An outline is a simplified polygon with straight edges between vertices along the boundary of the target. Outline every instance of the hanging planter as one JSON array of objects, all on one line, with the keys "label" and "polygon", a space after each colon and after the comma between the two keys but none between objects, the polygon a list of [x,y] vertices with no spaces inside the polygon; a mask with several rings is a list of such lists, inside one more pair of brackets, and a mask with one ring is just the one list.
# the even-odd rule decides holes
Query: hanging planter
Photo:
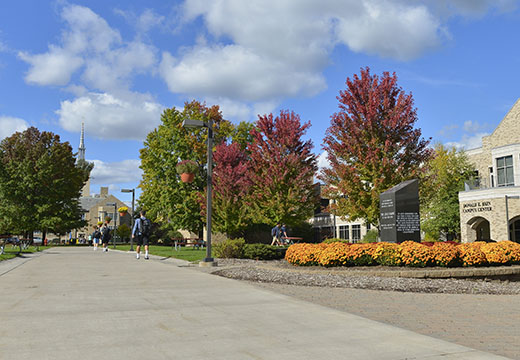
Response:
[{"label": "hanging planter", "polygon": [[181,179],[181,181],[185,183],[189,183],[193,182],[195,175],[194,173],[182,173],[181,175],[180,173]]},{"label": "hanging planter", "polygon": [[128,212],[128,207],[124,206],[123,206],[118,209],[118,210],[120,217],[124,217]]},{"label": "hanging planter", "polygon": [[198,165],[195,161],[189,160],[183,160],[178,163],[176,167],[177,172],[181,175],[181,181],[185,183],[191,183],[194,179],[195,174],[198,169]]}]

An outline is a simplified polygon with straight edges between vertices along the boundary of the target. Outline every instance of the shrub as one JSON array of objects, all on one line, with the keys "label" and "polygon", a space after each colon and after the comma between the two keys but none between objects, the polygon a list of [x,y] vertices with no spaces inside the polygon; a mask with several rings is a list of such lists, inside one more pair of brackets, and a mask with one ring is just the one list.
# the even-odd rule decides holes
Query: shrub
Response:
[{"label": "shrub", "polygon": [[401,254],[401,261],[403,265],[414,267],[425,267],[433,264],[432,255],[430,249],[430,247],[413,241],[406,241],[400,244]]},{"label": "shrub", "polygon": [[515,264],[520,261],[520,246],[517,244],[510,241],[502,241],[495,243],[486,243],[480,246],[481,251],[485,254],[487,262],[491,265],[506,265]]},{"label": "shrub", "polygon": [[378,238],[379,234],[379,233],[377,229],[370,229],[363,237],[362,242],[367,243],[376,242]]},{"label": "shrub", "polygon": [[228,239],[214,245],[213,247],[215,256],[219,258],[243,258],[243,253],[245,241],[242,237],[237,239]]},{"label": "shrub", "polygon": [[338,243],[336,242],[343,243],[351,243],[347,240],[338,238],[331,238],[323,241],[322,243],[327,244]]},{"label": "shrub", "polygon": [[316,244],[302,243],[292,245],[288,248],[285,255],[285,259],[290,263],[294,265],[307,266],[318,265],[318,259],[322,251],[329,246],[322,243]]},{"label": "shrub", "polygon": [[460,258],[464,266],[469,266],[486,265],[487,263],[486,255],[482,252],[481,247],[485,242],[477,242],[460,244],[458,248],[460,252]]},{"label": "shrub", "polygon": [[377,245],[373,255],[374,260],[380,265],[387,266],[397,266],[401,265],[401,250],[399,245],[395,243],[381,242],[376,244]]},{"label": "shrub", "polygon": [[354,265],[350,262],[349,253],[349,249],[351,245],[341,242],[332,242],[327,245],[319,254],[317,258],[319,264],[326,267],[333,266],[349,266]]},{"label": "shrub", "polygon": [[243,257],[247,259],[266,260],[271,260],[280,259],[284,258],[286,248],[280,248],[276,246],[272,246],[267,244],[263,244],[257,243],[259,244],[245,244],[243,250]]},{"label": "shrub", "polygon": [[432,260],[435,265],[443,267],[447,267],[460,266],[461,262],[460,254],[459,250],[457,246],[451,243],[440,242],[436,242],[431,244],[430,251],[432,256]]}]

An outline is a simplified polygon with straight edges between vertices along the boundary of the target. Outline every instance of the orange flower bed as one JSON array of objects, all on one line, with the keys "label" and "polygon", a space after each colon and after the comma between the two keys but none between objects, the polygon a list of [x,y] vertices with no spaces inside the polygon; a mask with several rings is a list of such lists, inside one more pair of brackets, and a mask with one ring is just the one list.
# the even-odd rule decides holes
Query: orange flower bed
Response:
[{"label": "orange flower bed", "polygon": [[445,242],[434,243],[426,245],[411,241],[407,241],[400,244],[382,242],[378,243],[358,244],[351,244],[338,242],[315,244],[296,244],[288,247],[285,258],[290,264],[304,266],[308,265],[335,266],[361,266],[372,265],[425,267],[430,266],[440,266],[444,267],[463,266],[501,265],[520,264],[520,244],[509,241],[493,243],[476,242],[463,244],[457,244]]},{"label": "orange flower bed", "polygon": [[329,246],[323,243],[315,244],[302,243],[292,245],[288,248],[286,252],[285,259],[290,263],[294,265],[307,266],[318,265],[318,259],[321,252]]},{"label": "orange flower bed", "polygon": [[463,266],[467,266],[486,265],[487,263],[486,255],[481,251],[481,246],[486,243],[482,242],[472,242],[474,243],[469,243],[459,244],[458,248],[460,252],[460,256]]}]

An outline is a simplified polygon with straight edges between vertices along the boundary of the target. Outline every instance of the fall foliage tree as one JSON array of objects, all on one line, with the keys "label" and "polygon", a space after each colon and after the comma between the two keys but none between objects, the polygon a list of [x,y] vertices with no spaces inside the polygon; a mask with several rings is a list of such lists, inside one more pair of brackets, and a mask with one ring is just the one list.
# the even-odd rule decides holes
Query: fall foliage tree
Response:
[{"label": "fall foliage tree", "polygon": [[428,141],[421,138],[421,130],[413,128],[418,118],[411,93],[407,94],[398,86],[396,74],[383,73],[382,77],[372,75],[368,67],[361,70],[360,76],[356,75],[346,80],[346,89],[338,95],[339,111],[332,116],[330,126],[326,132],[323,148],[327,151],[330,168],[324,169],[320,177],[324,182],[327,188],[326,192],[330,198],[336,200],[333,206],[337,215],[353,218],[360,218],[377,226],[379,222],[379,197],[380,193],[406,180],[418,177],[421,172],[421,165],[429,159]]},{"label": "fall foliage tree", "polygon": [[223,143],[216,147],[214,158],[215,164],[213,175],[213,228],[217,231],[224,233],[231,237],[237,236],[249,225],[250,213],[250,205],[248,201],[251,185],[251,181],[249,177],[248,161],[248,157],[244,150],[241,150],[241,146],[238,142],[229,144]]},{"label": "fall foliage tree", "polygon": [[455,147],[447,147],[441,144],[436,144],[434,150],[432,157],[425,166],[426,170],[421,180],[421,216],[422,220],[421,229],[433,238],[438,239],[441,234],[456,238],[460,237],[460,222],[458,192],[464,190],[464,182],[472,178],[474,170],[465,153],[456,149]]},{"label": "fall foliage tree", "polygon": [[[142,192],[139,201],[140,206],[147,211],[151,219],[162,224],[169,223],[169,227],[173,229],[185,229],[201,235],[205,220],[201,212],[201,204],[199,200],[204,190],[206,182],[206,152],[207,130],[203,128],[193,128],[187,129],[182,126],[182,122],[186,119],[206,121],[211,117],[214,123],[214,132],[215,144],[222,142],[229,136],[232,128],[231,124],[223,119],[218,106],[209,107],[197,101],[185,103],[184,109],[180,110],[175,108],[165,109],[161,117],[161,124],[153,131],[149,133],[140,152],[143,175],[140,185]],[[201,165],[193,183],[182,183],[175,167],[181,160],[192,160]]]},{"label": "fall foliage tree", "polygon": [[254,220],[258,223],[271,224],[281,222],[291,225],[299,224],[312,216],[316,201],[313,183],[313,178],[317,169],[315,155],[311,153],[312,143],[309,139],[305,142],[302,138],[310,126],[310,122],[301,125],[299,116],[293,112],[281,111],[279,115],[274,118],[272,114],[260,116],[255,127],[251,130],[252,140],[247,149],[250,155],[249,176],[252,183],[251,192],[251,210]]},{"label": "fall foliage tree", "polygon": [[87,223],[81,219],[82,212],[79,203],[81,190],[88,178],[93,165],[85,162],[77,164],[69,142],[60,142],[60,137],[50,132],[41,132],[32,126],[23,132],[18,132],[2,140],[0,144],[0,210],[0,232],[6,232],[31,236],[34,231],[61,233],[83,226]]}]

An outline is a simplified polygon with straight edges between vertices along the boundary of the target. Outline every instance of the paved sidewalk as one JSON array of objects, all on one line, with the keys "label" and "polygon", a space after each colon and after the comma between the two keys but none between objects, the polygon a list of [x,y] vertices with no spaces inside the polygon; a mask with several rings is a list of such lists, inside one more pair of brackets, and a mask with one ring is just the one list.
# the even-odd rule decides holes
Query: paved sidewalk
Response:
[{"label": "paved sidewalk", "polygon": [[365,360],[406,359],[505,359],[500,357],[425,336],[353,315],[256,288],[243,282],[226,279],[178,266],[180,262],[156,258],[136,260],[132,254],[114,251],[106,253],[86,248],[54,248],[30,258],[0,263],[0,359],[140,359],[361,359]]}]

